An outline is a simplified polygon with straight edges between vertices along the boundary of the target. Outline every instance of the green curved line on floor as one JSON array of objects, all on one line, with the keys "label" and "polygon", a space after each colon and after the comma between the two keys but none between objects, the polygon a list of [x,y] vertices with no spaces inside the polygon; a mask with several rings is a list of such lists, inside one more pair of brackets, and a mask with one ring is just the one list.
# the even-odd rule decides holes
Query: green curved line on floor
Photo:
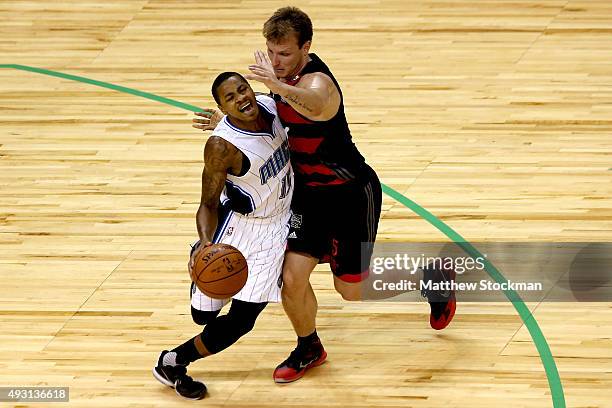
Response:
[{"label": "green curved line on floor", "polygon": [[200,112],[201,108],[172,99],[146,92],[88,78],[80,76],[23,65],[13,64],[0,65],[0,68],[10,68],[42,74],[46,75],[93,85],[145,98],[158,102],[195,112]]},{"label": "green curved line on floor", "polygon": [[[537,349],[546,373],[551,393],[554,408],[565,408],[566,404],[562,385],[557,367],[548,344],[537,322],[518,293],[513,290],[504,290],[502,291],[515,308],[529,332]],[[382,188],[385,193],[407,207],[434,226],[461,248],[474,259],[478,258],[482,259],[488,274],[498,283],[504,283],[508,281],[499,271],[485,256],[453,229],[427,210],[416,203],[390,187],[383,184]]]},{"label": "green curved line on floor", "polygon": [[[504,294],[513,305],[527,328],[539,353],[549,384],[554,408],[566,408],[564,392],[557,367],[548,344],[537,322],[518,293],[513,290],[503,290]],[[485,258],[478,250],[453,229],[424,208],[390,187],[382,184],[382,191],[411,210],[434,226],[472,257],[484,259],[485,268],[488,273],[496,282],[501,283],[507,282],[507,280],[490,261]],[[84,77],[18,64],[0,64],[0,68],[9,68],[32,72],[56,77],[89,84],[146,98],[158,102],[195,112],[201,112],[201,108],[175,100],[149,93]]]}]

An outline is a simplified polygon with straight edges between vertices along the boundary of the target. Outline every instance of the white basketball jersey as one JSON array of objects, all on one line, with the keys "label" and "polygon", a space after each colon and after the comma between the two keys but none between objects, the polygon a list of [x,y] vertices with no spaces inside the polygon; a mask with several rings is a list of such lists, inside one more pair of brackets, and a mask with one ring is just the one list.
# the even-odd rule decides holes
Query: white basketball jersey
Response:
[{"label": "white basketball jersey", "polygon": [[230,200],[231,210],[249,217],[269,217],[278,215],[289,211],[293,190],[293,174],[289,158],[289,150],[287,134],[283,127],[277,114],[276,105],[273,99],[265,95],[257,95],[256,98],[261,114],[273,118],[272,125],[272,133],[262,132],[252,132],[238,128],[231,123],[226,115],[217,126],[211,135],[223,138],[240,150],[250,160],[250,166],[248,172],[242,176],[227,175],[226,185],[221,196],[221,203]]},{"label": "white basketball jersey", "polygon": [[[221,196],[222,205],[219,209],[219,222],[213,239],[213,243],[226,243],[239,249],[246,258],[248,266],[248,278],[243,288],[232,298],[250,302],[278,302],[281,298],[281,272],[289,227],[290,207],[293,191],[293,175],[289,159],[289,152],[287,135],[278,118],[275,102],[271,98],[264,95],[258,95],[256,99],[262,114],[272,119],[272,133],[256,133],[236,128],[225,116],[215,129],[213,135],[223,138],[240,150],[250,161],[249,171],[242,176],[228,175],[225,187]],[[221,309],[230,299],[219,300],[208,297],[193,285],[191,303],[195,309],[208,311]]]}]

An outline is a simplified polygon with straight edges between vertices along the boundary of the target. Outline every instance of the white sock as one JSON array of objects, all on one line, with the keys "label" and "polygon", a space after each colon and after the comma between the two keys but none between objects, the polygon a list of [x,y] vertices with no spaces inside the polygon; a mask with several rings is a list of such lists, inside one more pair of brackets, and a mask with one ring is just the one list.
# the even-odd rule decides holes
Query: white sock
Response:
[{"label": "white sock", "polygon": [[175,352],[169,352],[165,354],[162,360],[163,364],[163,365],[176,366],[178,365],[176,361],[177,353]]}]

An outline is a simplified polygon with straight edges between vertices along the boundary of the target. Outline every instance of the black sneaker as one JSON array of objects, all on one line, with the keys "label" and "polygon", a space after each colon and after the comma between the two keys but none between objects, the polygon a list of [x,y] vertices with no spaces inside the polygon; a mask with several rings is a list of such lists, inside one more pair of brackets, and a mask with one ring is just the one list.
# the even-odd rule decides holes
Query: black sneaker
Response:
[{"label": "black sneaker", "polygon": [[276,368],[273,374],[273,378],[276,383],[287,383],[295,381],[303,377],[306,371],[311,368],[323,364],[326,359],[327,355],[320,341],[316,341],[305,348],[298,346],[295,350],[291,352],[290,356]]},{"label": "black sneaker", "polygon": [[198,400],[204,398],[207,392],[207,387],[201,382],[194,380],[189,376],[185,375],[179,377],[176,381],[175,386],[175,390],[177,394],[185,398],[194,400]]},{"label": "black sneaker", "polygon": [[187,370],[185,365],[180,365],[172,366],[163,364],[163,357],[170,351],[164,350],[160,355],[157,364],[152,371],[155,378],[162,384],[175,388],[178,395],[188,399],[200,399],[204,397],[207,391],[206,387],[203,383],[194,380],[190,377],[186,375]]},{"label": "black sneaker", "polygon": [[157,365],[153,369],[153,375],[159,382],[163,384],[174,388],[177,379],[181,376],[185,376],[187,371],[186,366],[181,365],[173,366],[163,364],[163,357],[170,351],[164,350],[159,356]]},{"label": "black sneaker", "polygon": [[[441,330],[448,326],[454,317],[456,309],[456,302],[455,291],[450,287],[437,290],[431,289],[422,289],[421,295],[427,299],[430,306],[430,326],[436,330]],[[422,268],[424,273],[423,282],[430,282],[438,284],[443,283],[450,286],[450,282],[454,282],[456,278],[456,272],[452,269],[438,269],[431,267]]]}]

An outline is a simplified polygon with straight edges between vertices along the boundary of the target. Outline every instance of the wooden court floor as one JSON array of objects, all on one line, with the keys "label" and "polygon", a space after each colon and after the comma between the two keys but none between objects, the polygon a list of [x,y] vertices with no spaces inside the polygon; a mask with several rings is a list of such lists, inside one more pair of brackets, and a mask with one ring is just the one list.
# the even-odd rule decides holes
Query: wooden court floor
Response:
[{"label": "wooden court floor", "polygon": [[[0,0],[0,69],[0,386],[70,386],[70,403],[21,403],[17,406],[174,407],[198,404],[209,407],[612,407],[612,303],[542,302],[527,304],[549,345],[563,390],[554,387],[528,329],[510,302],[460,304],[453,324],[441,333],[429,329],[426,302],[346,303],[333,290],[329,270],[323,265],[311,277],[320,302],[318,327],[330,360],[297,383],[280,387],[271,381],[271,372],[293,347],[295,337],[280,305],[270,305],[252,332],[229,350],[194,364],[189,372],[209,385],[210,396],[201,402],[184,401],[154,380],[150,372],[160,350],[179,344],[199,331],[189,318],[187,260],[188,244],[196,238],[194,215],[199,202],[203,144],[207,135],[191,128],[191,111],[81,82],[16,69],[6,64],[21,64],[112,83],[203,107],[212,106],[210,82],[222,70],[246,71],[254,50],[264,48],[261,25],[283,1],[173,1],[169,0],[41,1]],[[612,240],[612,3],[606,0],[388,1],[312,1],[296,3],[312,17],[316,31],[312,49],[328,63],[343,87],[346,109],[355,141],[384,184],[418,203],[470,242],[604,242]],[[379,242],[444,242],[450,239],[399,201],[385,195],[379,233]]]}]

